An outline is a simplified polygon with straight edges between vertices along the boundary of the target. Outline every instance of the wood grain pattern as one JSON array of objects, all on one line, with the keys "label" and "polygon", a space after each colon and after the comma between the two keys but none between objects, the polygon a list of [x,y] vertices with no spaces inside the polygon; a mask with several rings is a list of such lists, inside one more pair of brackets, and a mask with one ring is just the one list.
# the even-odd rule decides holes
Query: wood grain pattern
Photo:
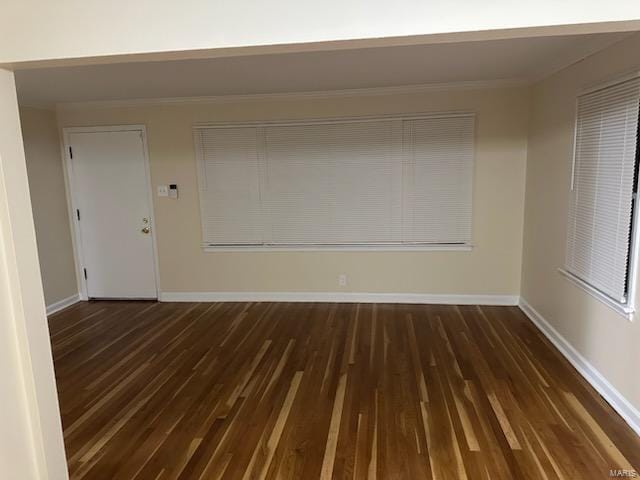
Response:
[{"label": "wood grain pattern", "polygon": [[640,440],[516,307],[294,303],[202,303],[84,302],[49,318],[69,466],[72,479],[343,479],[599,479],[608,477],[609,469],[640,469]]}]

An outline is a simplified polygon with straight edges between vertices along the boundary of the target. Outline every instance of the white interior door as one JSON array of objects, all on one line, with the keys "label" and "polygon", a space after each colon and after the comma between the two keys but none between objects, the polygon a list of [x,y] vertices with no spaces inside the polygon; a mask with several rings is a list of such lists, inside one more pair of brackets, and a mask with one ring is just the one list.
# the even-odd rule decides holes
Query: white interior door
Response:
[{"label": "white interior door", "polygon": [[87,294],[91,298],[157,298],[153,239],[150,231],[151,225],[149,193],[143,135],[141,130],[70,132],[68,138],[69,145],[73,196],[81,250],[80,260],[86,279]]}]

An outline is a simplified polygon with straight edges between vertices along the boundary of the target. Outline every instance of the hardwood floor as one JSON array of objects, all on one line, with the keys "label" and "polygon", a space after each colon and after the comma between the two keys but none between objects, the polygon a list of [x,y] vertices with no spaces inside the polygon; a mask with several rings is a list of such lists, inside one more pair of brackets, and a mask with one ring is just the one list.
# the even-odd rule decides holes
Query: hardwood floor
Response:
[{"label": "hardwood floor", "polygon": [[271,478],[312,479],[348,478],[407,479],[608,479],[610,469],[640,469],[640,440],[515,307],[338,304],[83,302],[49,318],[69,468],[73,479],[256,479]]}]

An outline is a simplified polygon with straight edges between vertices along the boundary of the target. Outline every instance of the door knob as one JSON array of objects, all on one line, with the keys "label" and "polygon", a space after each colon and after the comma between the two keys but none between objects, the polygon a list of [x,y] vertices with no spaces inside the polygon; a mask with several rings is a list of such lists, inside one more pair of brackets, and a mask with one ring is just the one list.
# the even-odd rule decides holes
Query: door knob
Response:
[{"label": "door knob", "polygon": [[148,227],[143,227],[141,230],[141,232],[145,234],[149,234],[150,232],[150,228]]}]

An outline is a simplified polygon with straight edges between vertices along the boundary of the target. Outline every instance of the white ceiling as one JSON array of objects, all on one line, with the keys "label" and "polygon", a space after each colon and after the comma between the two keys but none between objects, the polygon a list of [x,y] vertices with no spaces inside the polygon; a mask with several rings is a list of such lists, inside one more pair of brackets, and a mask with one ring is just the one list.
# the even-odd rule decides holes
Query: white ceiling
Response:
[{"label": "white ceiling", "polygon": [[387,47],[363,49],[173,61],[113,64],[20,70],[16,72],[19,100],[24,105],[52,105],[56,103],[109,100],[258,94],[317,91],[439,83],[502,80],[535,81],[623,39],[628,34],[605,33],[599,34],[528,38],[458,43]]}]

